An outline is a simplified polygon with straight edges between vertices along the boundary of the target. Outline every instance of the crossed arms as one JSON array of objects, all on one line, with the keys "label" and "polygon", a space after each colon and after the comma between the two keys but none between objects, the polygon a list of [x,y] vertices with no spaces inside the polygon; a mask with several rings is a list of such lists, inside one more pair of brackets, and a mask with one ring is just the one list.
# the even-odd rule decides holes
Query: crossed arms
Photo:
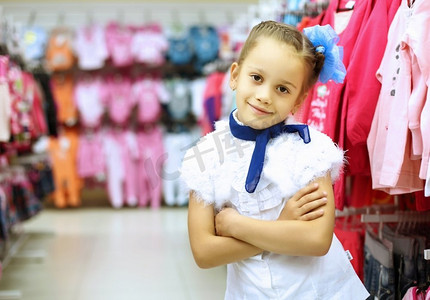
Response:
[{"label": "crossed arms", "polygon": [[197,200],[195,194],[191,191],[188,211],[188,231],[192,252],[197,265],[202,268],[210,268],[242,260],[265,251],[274,252],[287,255],[312,256],[318,256],[325,255],[329,250],[333,236],[334,222],[334,198],[330,174],[320,178],[313,183],[302,189],[289,199],[278,220],[268,221],[255,219],[241,215],[231,208],[225,208],[215,216],[213,207]]}]

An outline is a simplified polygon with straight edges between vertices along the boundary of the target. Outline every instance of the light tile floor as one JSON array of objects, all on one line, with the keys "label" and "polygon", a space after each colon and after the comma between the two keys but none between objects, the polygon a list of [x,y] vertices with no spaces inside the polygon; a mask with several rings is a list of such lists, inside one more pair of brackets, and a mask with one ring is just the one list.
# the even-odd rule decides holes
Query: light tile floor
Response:
[{"label": "light tile floor", "polygon": [[[104,206],[104,208],[86,208],[59,210],[51,208],[45,209],[37,216],[25,222],[23,227],[26,240],[16,255],[5,268],[0,283],[0,291],[19,290],[23,300],[133,300],[137,299],[214,300],[223,299],[225,287],[225,267],[203,270],[195,265],[188,242],[187,229],[187,208],[170,208],[164,207],[158,210],[129,208],[115,210]],[[39,259],[22,257],[33,251],[44,253],[44,257]]]}]

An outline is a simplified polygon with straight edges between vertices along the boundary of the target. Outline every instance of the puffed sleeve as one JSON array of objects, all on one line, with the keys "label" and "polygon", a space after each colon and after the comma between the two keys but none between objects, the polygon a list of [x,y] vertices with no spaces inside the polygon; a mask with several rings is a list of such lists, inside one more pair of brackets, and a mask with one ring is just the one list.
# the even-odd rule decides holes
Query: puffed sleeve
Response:
[{"label": "puffed sleeve", "polygon": [[195,191],[198,198],[208,204],[212,204],[214,201],[214,187],[212,181],[212,162],[210,150],[206,135],[195,145],[187,150],[183,159],[180,171],[181,178],[189,190]]},{"label": "puffed sleeve", "polygon": [[267,154],[267,167],[264,175],[278,185],[283,197],[289,197],[314,180],[327,174],[330,173],[333,182],[338,178],[342,169],[344,162],[344,152],[334,144],[332,140],[325,134],[310,128],[311,142],[307,144],[303,143],[300,138],[294,135],[287,135],[276,140],[274,146],[270,148]]}]

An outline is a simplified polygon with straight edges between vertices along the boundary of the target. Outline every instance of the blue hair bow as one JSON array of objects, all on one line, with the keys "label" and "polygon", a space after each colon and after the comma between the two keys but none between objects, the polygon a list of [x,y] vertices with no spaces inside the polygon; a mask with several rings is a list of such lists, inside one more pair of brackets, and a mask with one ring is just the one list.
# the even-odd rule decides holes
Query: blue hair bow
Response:
[{"label": "blue hair bow", "polygon": [[330,79],[338,83],[342,83],[346,74],[346,69],[342,61],[343,57],[343,47],[337,45],[339,37],[330,25],[325,25],[323,26],[318,25],[302,29],[304,33],[312,43],[316,49],[316,51],[324,54],[325,60],[319,78],[319,82],[325,83]]}]

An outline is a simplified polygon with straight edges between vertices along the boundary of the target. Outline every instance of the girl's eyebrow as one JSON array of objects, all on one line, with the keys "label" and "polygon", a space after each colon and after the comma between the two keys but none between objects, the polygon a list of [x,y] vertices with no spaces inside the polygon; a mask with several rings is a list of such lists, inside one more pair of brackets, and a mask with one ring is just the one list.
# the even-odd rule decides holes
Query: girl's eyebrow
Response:
[{"label": "girl's eyebrow", "polygon": [[295,88],[297,88],[293,83],[286,80],[282,80],[281,83],[288,85],[290,85]]}]

